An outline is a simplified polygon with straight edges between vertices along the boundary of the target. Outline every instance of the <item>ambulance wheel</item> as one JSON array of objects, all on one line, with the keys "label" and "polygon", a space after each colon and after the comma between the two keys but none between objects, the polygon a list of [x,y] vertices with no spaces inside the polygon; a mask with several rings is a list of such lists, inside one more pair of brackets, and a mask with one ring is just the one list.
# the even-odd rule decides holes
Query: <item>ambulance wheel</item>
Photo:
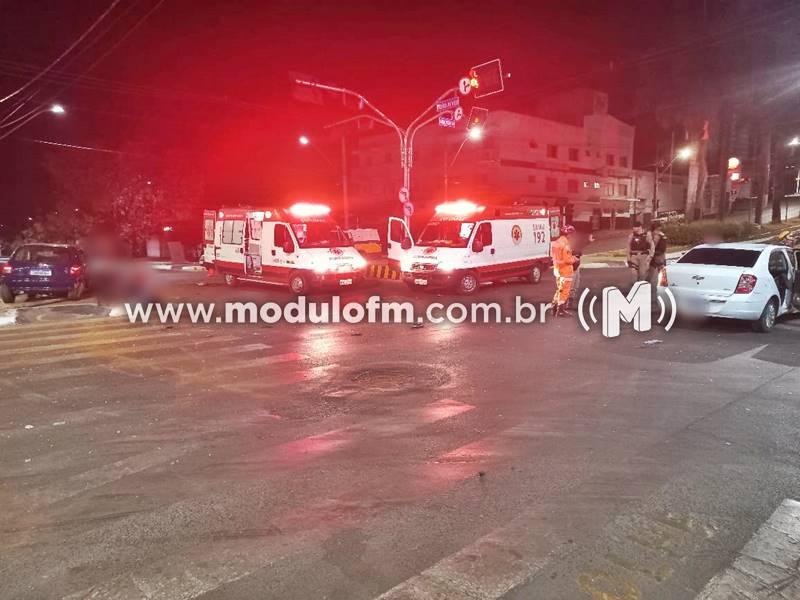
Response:
[{"label": "ambulance wheel", "polygon": [[534,265],[530,270],[526,278],[528,282],[534,284],[538,284],[541,280],[542,274],[542,270],[540,265]]},{"label": "ambulance wheel", "polygon": [[15,295],[12,289],[6,284],[2,284],[0,287],[0,300],[5,303],[8,304],[14,303],[15,299]]},{"label": "ambulance wheel", "polygon": [[292,292],[296,295],[303,295],[308,293],[310,285],[307,277],[303,273],[296,271],[289,276],[289,286]]},{"label": "ambulance wheel", "polygon": [[236,275],[229,273],[224,274],[224,278],[226,285],[230,287],[234,287],[238,285],[238,278]]},{"label": "ambulance wheel", "polygon": [[466,271],[460,275],[457,280],[456,288],[458,292],[465,295],[469,295],[475,292],[479,286],[479,281],[477,275],[474,271]]}]

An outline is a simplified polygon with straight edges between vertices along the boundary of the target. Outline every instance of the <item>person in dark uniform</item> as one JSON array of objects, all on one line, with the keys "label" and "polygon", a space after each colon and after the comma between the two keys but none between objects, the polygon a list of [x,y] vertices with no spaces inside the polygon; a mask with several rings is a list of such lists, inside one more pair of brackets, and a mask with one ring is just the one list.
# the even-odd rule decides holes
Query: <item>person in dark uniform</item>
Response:
[{"label": "person in dark uniform", "polygon": [[[577,231],[575,237],[572,247],[573,249],[573,254],[576,258],[580,259],[585,252],[588,245],[595,241],[593,234],[581,231]],[[574,269],[573,279],[567,306],[570,308],[576,308],[578,296],[580,292],[580,277],[581,273],[580,266]]]},{"label": "person in dark uniform", "polygon": [[628,239],[628,248],[627,263],[629,268],[633,270],[636,281],[648,281],[650,262],[653,255],[653,247],[652,240],[649,234],[645,233],[640,223],[633,222],[632,232]]},{"label": "person in dark uniform", "polygon": [[650,228],[650,237],[653,248],[653,256],[650,262],[650,266],[649,270],[648,279],[653,286],[657,285],[659,271],[666,265],[667,238],[663,231],[662,223],[658,221],[652,221]]}]

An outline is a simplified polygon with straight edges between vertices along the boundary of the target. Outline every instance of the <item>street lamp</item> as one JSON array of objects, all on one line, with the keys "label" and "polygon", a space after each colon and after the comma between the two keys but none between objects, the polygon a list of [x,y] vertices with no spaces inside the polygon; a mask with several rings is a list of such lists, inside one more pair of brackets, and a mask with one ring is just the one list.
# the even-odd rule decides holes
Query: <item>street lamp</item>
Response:
[{"label": "street lamp", "polygon": [[[345,136],[341,137],[341,159],[342,197],[345,229],[349,229],[350,218],[347,172],[347,150]],[[334,166],[332,161],[322,151],[316,144],[312,144],[310,138],[305,135],[300,135],[297,142],[303,147],[311,146],[325,161],[330,167]]]},{"label": "street lamp", "polygon": [[[662,172],[665,170],[670,169],[676,160],[687,161],[694,157],[695,153],[694,147],[687,146],[686,147],[680,148],[671,160],[661,171]],[[658,208],[659,204],[658,197],[658,190],[660,173],[659,172],[659,164],[657,161],[654,167],[654,183],[653,190],[654,194],[653,199],[653,218],[658,218]]]},{"label": "street lamp", "polygon": [[477,142],[481,140],[483,136],[483,128],[476,126],[468,129],[467,135],[464,138],[450,161],[447,160],[446,144],[445,146],[444,183],[444,199],[448,200],[449,184],[449,170],[454,165],[464,146],[467,141]]},{"label": "street lamp", "polygon": [[800,146],[800,136],[794,136],[787,144],[787,146],[793,147]]},{"label": "street lamp", "polygon": [[469,139],[473,141],[478,141],[482,139],[483,135],[483,129],[480,127],[473,127],[469,129],[468,134]]},{"label": "street lamp", "polygon": [[65,114],[65,110],[63,106],[59,104],[54,104],[50,107],[49,111],[55,114]]},{"label": "street lamp", "polygon": [[688,160],[692,158],[694,154],[693,148],[688,146],[678,150],[678,151],[672,162],[677,159],[684,160]]}]

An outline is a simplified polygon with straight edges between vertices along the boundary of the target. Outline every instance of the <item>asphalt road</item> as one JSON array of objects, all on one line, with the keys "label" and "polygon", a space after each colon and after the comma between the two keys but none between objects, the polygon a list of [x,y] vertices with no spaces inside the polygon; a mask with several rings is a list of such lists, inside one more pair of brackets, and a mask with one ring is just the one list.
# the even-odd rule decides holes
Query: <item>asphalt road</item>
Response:
[{"label": "asphalt road", "polygon": [[[752,535],[785,498],[800,499],[800,321],[785,321],[770,335],[755,334],[741,324],[715,323],[699,328],[629,332],[612,341],[582,330],[573,318],[532,325],[203,325],[132,325],[123,318],[109,317],[90,300],[78,304],[37,300],[0,310],[0,599],[82,598],[235,599],[475,599],[480,598],[629,600],[694,598],[714,574],[727,567]],[[285,291],[259,288],[231,289],[193,274],[163,274],[160,294],[171,301],[290,300]],[[512,284],[481,289],[475,300],[510,302],[520,293],[533,302],[551,297],[551,278],[538,285]],[[404,298],[410,293],[396,282],[380,282],[346,297]],[[584,273],[584,283],[595,287],[625,280],[623,270],[599,269]],[[416,305],[463,298],[415,291]],[[799,598],[796,586],[770,597]]]}]

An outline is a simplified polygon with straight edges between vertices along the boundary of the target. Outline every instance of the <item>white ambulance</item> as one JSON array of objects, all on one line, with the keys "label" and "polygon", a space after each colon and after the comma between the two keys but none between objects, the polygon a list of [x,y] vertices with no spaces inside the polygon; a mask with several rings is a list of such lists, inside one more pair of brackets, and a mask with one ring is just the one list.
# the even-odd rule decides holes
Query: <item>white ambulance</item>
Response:
[{"label": "white ambulance", "polygon": [[222,274],[229,286],[241,281],[286,285],[296,294],[304,294],[314,287],[326,284],[337,286],[352,286],[363,278],[367,262],[353,246],[352,241],[329,216],[330,208],[320,204],[301,202],[287,208],[223,208],[217,211],[204,210],[204,249],[202,261],[206,268]]},{"label": "white ambulance", "polygon": [[398,218],[390,218],[387,240],[389,264],[401,271],[403,280],[411,287],[438,287],[451,286],[461,293],[469,294],[477,290],[481,283],[523,278],[533,283],[538,283],[544,270],[551,267],[550,250],[551,237],[559,235],[560,215],[557,209],[526,206],[483,206],[468,200],[462,199],[439,204],[432,219],[426,226],[415,243],[404,221]]}]

